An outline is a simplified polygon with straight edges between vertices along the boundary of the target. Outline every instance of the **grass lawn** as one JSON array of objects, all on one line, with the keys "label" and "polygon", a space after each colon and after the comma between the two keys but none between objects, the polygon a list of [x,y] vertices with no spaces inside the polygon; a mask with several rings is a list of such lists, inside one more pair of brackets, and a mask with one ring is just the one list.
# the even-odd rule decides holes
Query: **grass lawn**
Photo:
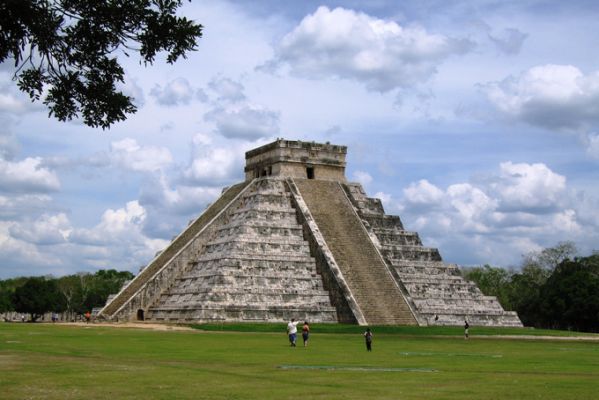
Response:
[{"label": "grass lawn", "polygon": [[477,328],[470,329],[473,336],[470,340],[457,336],[421,329],[374,329],[373,353],[367,353],[359,329],[339,327],[339,333],[332,333],[336,329],[314,326],[309,348],[289,348],[283,323],[277,333],[264,329],[260,332],[164,331],[88,326],[67,326],[44,324],[0,323],[0,399],[305,399],[578,399],[595,399],[599,397],[599,342],[544,340],[509,340],[477,335]]}]

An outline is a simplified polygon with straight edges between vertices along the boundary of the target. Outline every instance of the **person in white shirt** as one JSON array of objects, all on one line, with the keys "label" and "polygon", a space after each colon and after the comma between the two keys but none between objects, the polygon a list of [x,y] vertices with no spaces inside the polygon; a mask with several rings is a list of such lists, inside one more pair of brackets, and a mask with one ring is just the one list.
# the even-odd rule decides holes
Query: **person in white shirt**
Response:
[{"label": "person in white shirt", "polygon": [[292,347],[296,347],[297,326],[299,322],[292,318],[290,322],[288,323],[287,327],[287,331],[289,339],[290,344]]}]

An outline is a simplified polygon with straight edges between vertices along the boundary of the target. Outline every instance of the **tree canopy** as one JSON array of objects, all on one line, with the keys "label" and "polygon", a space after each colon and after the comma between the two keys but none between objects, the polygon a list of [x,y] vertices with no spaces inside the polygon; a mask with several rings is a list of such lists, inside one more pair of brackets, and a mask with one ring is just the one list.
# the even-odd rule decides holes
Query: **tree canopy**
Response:
[{"label": "tree canopy", "polygon": [[33,101],[41,101],[49,108],[49,113],[62,122],[81,117],[86,126],[108,128],[114,123],[126,119],[127,115],[137,111],[132,99],[116,88],[118,83],[124,83],[124,70],[116,57],[120,54],[138,53],[143,64],[152,64],[159,52],[167,52],[166,61],[171,64],[196,49],[197,41],[202,35],[202,25],[175,15],[183,0],[8,0],[0,2],[0,63],[13,61],[15,69],[14,78],[22,91],[27,93]]},{"label": "tree canopy", "polygon": [[516,311],[524,325],[545,328],[599,332],[599,252],[587,257],[575,257],[577,250],[571,242],[562,242],[556,246],[526,255],[519,271],[507,270],[487,266],[464,270],[464,276],[476,283],[484,294],[496,296],[504,308]]},{"label": "tree canopy", "polygon": [[95,274],[81,273],[64,276],[59,278],[45,277],[17,278],[4,280],[0,280],[0,312],[14,311],[31,314],[32,320],[47,312],[64,312],[72,316],[90,311],[95,307],[100,307],[105,304],[109,295],[117,293],[125,282],[133,279],[133,274],[127,271],[99,270]]},{"label": "tree canopy", "polygon": [[61,311],[64,305],[55,281],[42,278],[33,277],[28,279],[21,287],[17,287],[13,295],[13,300],[15,311],[31,314],[31,320],[34,321],[45,313],[51,311]]}]

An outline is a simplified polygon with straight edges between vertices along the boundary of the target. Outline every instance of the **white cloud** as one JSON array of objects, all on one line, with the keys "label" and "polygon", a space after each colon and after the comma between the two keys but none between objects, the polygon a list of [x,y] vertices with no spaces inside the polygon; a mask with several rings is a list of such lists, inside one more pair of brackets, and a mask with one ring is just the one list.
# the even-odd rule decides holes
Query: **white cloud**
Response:
[{"label": "white cloud", "polygon": [[341,8],[331,9],[322,5],[312,14],[305,17],[295,29],[286,35],[276,49],[275,57],[266,67],[288,66],[293,74],[316,79],[334,77],[356,80],[365,83],[368,89],[376,91],[385,92],[398,88],[410,87],[417,83],[425,81],[435,73],[438,65],[451,55],[464,53],[473,46],[469,41],[453,39],[442,35],[429,33],[423,28],[415,26],[403,27],[394,22],[376,18],[363,13]]},{"label": "white cloud", "polygon": [[63,212],[55,215],[44,214],[34,221],[26,221],[10,226],[9,231],[12,237],[30,243],[38,245],[52,245],[66,242],[70,233],[72,228],[67,216]]},{"label": "white cloud", "polygon": [[368,173],[364,171],[355,171],[353,174],[353,179],[358,182],[364,186],[366,186],[371,183],[373,179],[371,175]]},{"label": "white cloud", "polygon": [[226,101],[235,102],[242,101],[246,99],[244,92],[244,88],[242,84],[231,79],[220,76],[211,80],[208,85],[210,89],[216,93],[217,97],[217,101]]},{"label": "white cloud", "polygon": [[170,165],[173,161],[172,155],[168,149],[163,147],[147,146],[139,145],[135,139],[127,138],[122,140],[111,143],[110,150],[110,159],[118,166],[131,170],[141,172],[151,172],[163,169]]},{"label": "white cloud", "polygon": [[132,253],[125,257],[138,263],[151,259],[154,253],[165,246],[168,242],[158,239],[151,239],[143,234],[143,229],[147,216],[146,209],[137,201],[128,201],[123,208],[106,210],[102,215],[100,223],[90,229],[79,228],[72,231],[69,236],[69,240],[74,244],[101,247],[110,246],[110,252],[104,256],[106,262],[112,257],[112,252],[121,256],[128,252]]},{"label": "white cloud", "polygon": [[224,182],[229,181],[239,173],[243,169],[242,162],[247,145],[232,144],[226,145],[215,145],[210,137],[202,134],[194,135],[192,146],[192,159],[190,164],[185,170],[183,174],[185,178],[188,182],[195,183],[213,184],[216,182]]},{"label": "white cloud", "polygon": [[443,191],[434,185],[430,183],[425,179],[423,179],[416,183],[412,183],[403,191],[405,200],[410,206],[433,206],[439,203],[443,199],[444,195]]},{"label": "white cloud", "polygon": [[13,81],[8,83],[0,84],[0,112],[20,115],[29,112],[43,110],[44,106],[39,101],[31,102],[31,99],[24,93],[19,91]]},{"label": "white cloud", "polygon": [[237,107],[227,108],[217,107],[210,112],[204,115],[204,119],[215,123],[217,132],[227,138],[239,138],[249,140],[253,140],[268,137],[276,136],[279,132],[279,113],[259,106],[249,105],[244,105]]},{"label": "white cloud", "polygon": [[549,64],[533,67],[518,76],[511,76],[500,82],[489,83],[485,87],[488,97],[493,105],[506,115],[514,119],[545,128],[572,131],[588,129],[589,126],[599,123],[599,71],[586,75],[573,65],[553,65]]},{"label": "white cloud", "polygon": [[551,210],[557,207],[565,191],[566,185],[566,178],[550,170],[546,165],[538,163],[533,164],[505,162],[500,164],[500,173],[496,182],[491,184],[491,188],[496,191],[501,201],[501,209],[518,209],[525,210],[529,209],[546,210]]},{"label": "white cloud", "polygon": [[198,94],[201,98],[203,92],[199,92],[193,88],[187,79],[181,77],[167,83],[163,88],[159,85],[155,85],[149,93],[154,96],[159,104],[169,106],[185,105],[190,103]]},{"label": "white cloud", "polygon": [[127,77],[124,84],[120,84],[117,88],[123,92],[126,95],[132,98],[132,102],[138,107],[142,107],[145,103],[145,97],[143,89],[139,84],[137,79],[129,77]]},{"label": "white cloud", "polygon": [[424,245],[435,245],[443,248],[446,260],[461,252],[461,248],[467,247],[473,251],[470,255],[472,263],[497,262],[512,262],[524,253],[552,245],[566,238],[586,243],[596,238],[599,219],[598,200],[582,193],[577,193],[568,189],[565,177],[554,172],[544,164],[532,164],[505,162],[500,164],[497,173],[484,179],[479,178],[476,183],[458,183],[450,185],[444,190],[424,180],[411,184],[404,191],[404,197],[395,205],[389,198],[385,205],[391,205],[393,209],[401,211],[406,229],[418,231],[427,238]]},{"label": "white cloud", "polygon": [[17,162],[0,160],[0,186],[3,192],[16,193],[43,193],[56,191],[60,189],[60,183],[56,174],[47,168],[42,166],[42,159],[38,157],[29,157],[25,159]]}]

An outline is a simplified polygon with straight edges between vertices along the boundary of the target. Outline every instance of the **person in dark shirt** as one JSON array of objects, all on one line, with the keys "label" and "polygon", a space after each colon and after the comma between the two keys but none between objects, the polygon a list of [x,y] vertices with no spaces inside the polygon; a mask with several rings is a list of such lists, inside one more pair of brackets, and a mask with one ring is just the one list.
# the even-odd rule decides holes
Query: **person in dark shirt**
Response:
[{"label": "person in dark shirt", "polygon": [[465,320],[464,329],[464,333],[465,339],[468,339],[469,337],[469,324],[467,320]]},{"label": "person in dark shirt", "polygon": [[371,328],[367,328],[363,335],[365,339],[366,347],[368,352],[372,351],[372,341],[373,335],[370,329]]},{"label": "person in dark shirt", "polygon": [[303,326],[302,329],[302,335],[304,347],[307,347],[309,338],[310,329],[309,325],[307,321],[305,321]]}]

